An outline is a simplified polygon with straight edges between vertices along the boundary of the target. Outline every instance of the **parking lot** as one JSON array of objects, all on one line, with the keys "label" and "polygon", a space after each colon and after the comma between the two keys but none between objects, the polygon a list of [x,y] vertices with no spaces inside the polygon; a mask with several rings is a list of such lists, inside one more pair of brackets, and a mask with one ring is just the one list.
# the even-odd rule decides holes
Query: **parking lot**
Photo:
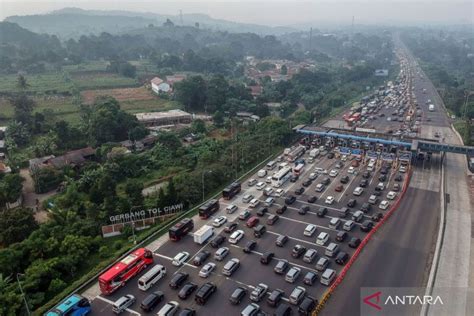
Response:
[{"label": "parking lot", "polygon": [[[223,215],[227,217],[227,223],[215,230],[215,236],[219,234],[229,237],[223,230],[226,225],[233,222],[239,223],[237,229],[244,230],[245,236],[236,244],[232,244],[227,240],[219,247],[228,247],[230,252],[223,261],[216,261],[212,258],[217,249],[208,244],[214,237],[202,245],[195,244],[191,233],[178,242],[168,241],[154,252],[155,262],[164,265],[168,274],[146,292],[139,290],[137,286],[138,275],[110,296],[97,296],[92,303],[92,315],[112,315],[111,303],[126,294],[133,294],[138,300],[126,311],[130,314],[146,314],[139,307],[141,301],[150,293],[158,290],[164,292],[164,299],[152,312],[156,313],[167,301],[178,301],[181,310],[186,307],[193,309],[199,315],[240,315],[241,311],[250,303],[249,294],[260,282],[268,285],[268,296],[275,288],[285,291],[283,300],[287,301],[290,294],[296,286],[304,286],[307,295],[319,300],[327,287],[319,282],[322,272],[316,270],[316,261],[325,255],[326,246],[332,242],[339,244],[339,249],[351,256],[355,249],[348,246],[349,240],[353,237],[363,239],[366,233],[359,228],[365,220],[370,220],[374,214],[387,212],[389,207],[382,211],[379,207],[381,200],[386,200],[391,204],[395,200],[388,200],[386,196],[396,183],[401,187],[407,174],[398,172],[399,163],[394,161],[392,167],[387,167],[384,182],[385,187],[380,193],[375,204],[349,232],[344,241],[336,241],[336,233],[343,231],[342,226],[345,222],[352,219],[352,214],[358,210],[376,190],[383,165],[388,164],[380,159],[375,163],[375,170],[365,175],[367,183],[360,196],[354,196],[353,191],[361,182],[367,169],[368,158],[362,157],[350,156],[344,161],[337,157],[319,156],[309,163],[308,150],[301,158],[305,160],[305,165],[298,179],[294,182],[287,180],[281,188],[284,192],[280,197],[273,193],[274,203],[268,208],[268,212],[259,218],[259,223],[266,225],[266,231],[259,239],[254,236],[253,229],[246,226],[245,221],[238,218],[242,210],[249,209],[252,216],[263,206],[267,196],[263,195],[263,188],[255,185],[249,186],[247,181],[242,184],[242,191],[229,201],[220,199],[220,210],[206,221],[194,216],[195,232],[204,224],[212,225],[213,218]],[[185,300],[178,298],[178,290],[172,289],[167,285],[175,272],[185,272],[189,274],[187,282],[193,282],[199,286],[209,281],[217,285],[217,290],[203,307],[197,304],[194,300],[194,293]],[[192,264],[194,256],[204,249],[212,254],[206,261],[216,263],[216,267],[208,278],[201,278],[198,274],[202,266],[197,267]],[[285,282],[285,273],[279,275],[274,272],[274,267],[280,259],[288,260],[289,267],[297,267],[302,271],[294,283]],[[292,257],[292,249],[297,244],[317,251],[317,257],[310,263],[303,261],[303,256],[296,258]],[[267,218],[286,204],[285,199],[293,195],[297,199],[292,203],[273,225],[267,225]],[[228,299],[237,287],[243,287],[249,291],[239,305],[232,305]],[[240,267],[230,276],[223,275],[222,270],[227,261],[232,258],[240,259]],[[183,266],[177,268],[171,264],[173,259],[180,251],[186,251],[191,255]],[[249,204],[242,201],[242,196],[249,194],[260,200],[260,205],[253,209],[249,208]],[[313,286],[302,283],[306,273],[311,271],[317,273],[318,277]],[[274,252],[274,258],[268,265],[260,264],[261,255],[267,252]],[[258,304],[264,313],[273,314],[275,308],[269,306],[263,298]],[[316,238],[322,232],[329,233],[329,240],[323,245],[316,244]],[[344,218],[340,208],[347,207],[348,199],[356,199],[356,205],[349,208],[349,212]],[[286,235],[289,241],[282,247],[276,247],[275,241],[279,235]],[[245,253],[243,249],[249,240],[256,240],[257,246],[249,253]],[[343,266],[336,263],[334,257],[329,259],[329,267],[339,273]],[[308,224],[316,225],[316,230],[310,237],[303,234]],[[278,165],[263,177],[253,176],[257,181],[265,182],[266,178],[278,170]],[[315,191],[316,186],[325,178],[329,178],[329,183],[319,192]],[[336,228],[329,228],[329,221],[334,218],[340,218],[342,223]],[[238,210],[231,214],[226,214],[225,209],[229,204],[237,205]],[[321,169],[312,182],[303,184],[316,169]],[[327,208],[327,213],[320,218],[317,213],[321,207]],[[348,181],[336,190],[344,176],[349,177]],[[298,212],[305,205],[310,209],[303,215]],[[327,204],[326,199],[333,196],[333,204]],[[297,195],[295,191],[303,187],[305,191]],[[313,203],[307,202],[313,195],[317,198]],[[291,305],[295,315],[298,307]],[[273,185],[266,183],[266,188]]]}]

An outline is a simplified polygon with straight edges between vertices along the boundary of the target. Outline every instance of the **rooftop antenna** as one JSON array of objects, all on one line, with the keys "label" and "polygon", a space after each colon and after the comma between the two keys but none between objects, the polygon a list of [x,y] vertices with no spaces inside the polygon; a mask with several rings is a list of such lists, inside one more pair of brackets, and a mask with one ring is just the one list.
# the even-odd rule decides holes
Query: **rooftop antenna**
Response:
[{"label": "rooftop antenna", "polygon": [[180,14],[180,23],[182,27],[183,24],[183,19],[182,10],[181,9],[179,10]]}]

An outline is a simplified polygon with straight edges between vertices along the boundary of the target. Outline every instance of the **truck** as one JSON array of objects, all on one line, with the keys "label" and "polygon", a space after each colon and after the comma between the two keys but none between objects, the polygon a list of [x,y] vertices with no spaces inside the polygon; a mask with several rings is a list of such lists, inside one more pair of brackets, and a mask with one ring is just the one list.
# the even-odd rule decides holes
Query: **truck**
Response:
[{"label": "truck", "polygon": [[194,233],[194,242],[200,245],[206,242],[214,233],[214,229],[213,227],[208,225],[204,225]]},{"label": "truck", "polygon": [[318,156],[320,152],[319,149],[312,149],[309,154],[310,157],[314,158]]},{"label": "truck", "polygon": [[435,108],[434,109],[434,104],[429,104],[429,111],[432,112],[433,112]]}]

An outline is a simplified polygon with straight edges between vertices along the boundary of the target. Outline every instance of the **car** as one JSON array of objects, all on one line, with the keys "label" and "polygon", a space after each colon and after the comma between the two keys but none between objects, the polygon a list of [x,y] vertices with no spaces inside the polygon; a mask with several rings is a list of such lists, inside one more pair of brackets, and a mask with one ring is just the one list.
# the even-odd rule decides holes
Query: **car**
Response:
[{"label": "car", "polygon": [[121,297],[112,304],[112,310],[115,314],[119,314],[126,310],[129,307],[135,303],[136,299],[133,295],[129,294],[128,294]]},{"label": "car", "polygon": [[292,175],[290,178],[290,182],[295,183],[299,178],[300,177],[296,175]]},{"label": "car", "polygon": [[385,188],[385,184],[383,182],[379,182],[375,188],[376,191],[383,191]]},{"label": "car", "polygon": [[334,190],[337,192],[342,192],[344,188],[343,185],[337,185]]},{"label": "car", "polygon": [[316,232],[316,226],[312,224],[308,224],[305,229],[304,231],[304,235],[310,237]]},{"label": "car", "polygon": [[182,272],[176,272],[172,277],[169,284],[170,288],[175,289],[179,288],[188,278],[190,274]]},{"label": "car", "polygon": [[280,197],[286,192],[284,190],[280,188],[281,189],[277,189],[275,192],[275,196]]},{"label": "car", "polygon": [[254,302],[259,302],[266,294],[268,290],[269,286],[263,283],[259,283],[250,294],[250,300]]},{"label": "car", "polygon": [[301,184],[305,187],[307,187],[311,185],[312,184],[312,180],[309,179],[305,181]]},{"label": "car", "polygon": [[284,206],[279,207],[276,211],[277,214],[283,214],[287,209],[287,205],[282,205]]},{"label": "car", "polygon": [[348,234],[344,231],[338,231],[338,232],[335,239],[336,239],[336,241],[342,242],[347,238]]},{"label": "car", "polygon": [[335,200],[336,199],[332,196],[328,196],[325,201],[325,204],[332,205]]},{"label": "car", "polygon": [[246,295],[247,294],[247,290],[245,288],[241,287],[237,287],[232,293],[230,297],[229,298],[229,302],[230,300],[231,304],[236,305],[240,304],[243,299]]},{"label": "car", "polygon": [[360,244],[361,243],[361,239],[356,237],[352,237],[348,244],[349,246],[349,247],[353,248],[357,248]]},{"label": "car", "polygon": [[320,232],[317,238],[316,239],[316,244],[320,246],[324,246],[329,239],[329,234],[326,232]]},{"label": "car", "polygon": [[358,196],[360,196],[363,192],[364,191],[362,187],[356,187],[353,192],[353,195]]},{"label": "car", "polygon": [[227,218],[224,216],[219,216],[217,217],[213,220],[212,225],[217,228],[220,227],[227,222]]},{"label": "car", "polygon": [[344,162],[346,159],[347,161],[347,157],[346,156],[342,156],[345,158],[346,158],[344,161],[343,159],[342,161],[342,157],[341,156],[341,161],[339,161],[335,164],[335,168],[340,169],[344,166],[343,160]]},{"label": "car", "polygon": [[355,168],[359,167],[359,162],[357,160],[353,160],[351,163],[351,166]]},{"label": "car", "polygon": [[285,276],[285,281],[289,282],[290,283],[294,283],[300,274],[301,273],[301,269],[297,267],[291,267],[290,269]]},{"label": "car", "polygon": [[217,288],[213,283],[209,282],[207,282],[200,286],[195,295],[195,302],[199,305],[204,305],[215,291],[217,290]]},{"label": "car", "polygon": [[178,297],[181,299],[185,300],[186,299],[197,289],[197,285],[191,282],[189,282],[185,284],[178,293]]},{"label": "car", "polygon": [[342,207],[339,211],[339,216],[340,218],[344,218],[348,215],[346,214],[349,214],[349,208],[345,207]]},{"label": "car", "polygon": [[162,291],[156,291],[145,297],[145,299],[140,303],[140,308],[146,312],[150,312],[164,299],[164,295]]},{"label": "car", "polygon": [[326,214],[328,210],[326,207],[320,207],[317,212],[317,216],[320,217],[324,217]]},{"label": "car", "polygon": [[257,210],[256,214],[261,217],[262,216],[263,216],[268,212],[268,208],[266,207],[261,207]]},{"label": "car", "polygon": [[366,179],[370,178],[371,174],[369,171],[364,171],[366,172],[363,172],[362,176],[365,180]]},{"label": "car", "polygon": [[265,196],[270,196],[274,193],[274,189],[270,187],[266,188],[265,189],[263,193]]},{"label": "car", "polygon": [[360,222],[364,216],[364,212],[363,212],[359,210],[357,211],[355,211],[352,215],[352,220],[355,222]]},{"label": "car", "polygon": [[229,238],[229,243],[233,244],[237,244],[244,236],[244,231],[242,230],[238,230],[234,232],[233,232]]},{"label": "car", "polygon": [[400,184],[396,183],[393,185],[393,191],[397,192],[400,191]]},{"label": "car", "polygon": [[336,155],[332,152],[330,152],[327,156],[328,159],[333,159],[335,156]]},{"label": "car", "polygon": [[372,221],[378,222],[379,221],[383,218],[383,213],[379,212],[371,216]]},{"label": "car", "polygon": [[316,185],[315,190],[316,192],[320,192],[324,191],[324,190],[326,186],[324,184],[320,183]]},{"label": "car", "polygon": [[305,296],[300,304],[298,308],[298,314],[301,316],[308,316],[312,315],[312,311],[315,309],[318,304],[318,301],[315,299],[309,296]]},{"label": "car", "polygon": [[203,278],[207,278],[212,272],[216,267],[216,264],[212,262],[208,262],[202,267],[199,273],[199,276]]},{"label": "car", "polygon": [[270,214],[267,219],[267,224],[270,225],[270,226],[275,224],[279,219],[279,215],[274,214]]},{"label": "car", "polygon": [[193,258],[193,265],[197,266],[201,266],[207,259],[210,255],[210,252],[205,250],[201,251]]},{"label": "car", "polygon": [[253,229],[253,233],[256,238],[261,238],[266,231],[266,226],[261,224],[260,224]]},{"label": "car", "polygon": [[339,252],[335,260],[336,263],[340,265],[344,265],[348,260],[349,259],[349,255],[347,253],[343,252]]},{"label": "car", "polygon": [[259,200],[255,198],[251,200],[249,204],[250,209],[251,208],[255,208],[260,204],[260,200]]},{"label": "car", "polygon": [[232,233],[236,228],[237,230],[238,225],[237,223],[230,223],[224,228],[224,232],[227,233]]},{"label": "car", "polygon": [[274,253],[272,252],[266,252],[262,254],[260,258],[260,263],[266,265],[270,263],[274,257]]},{"label": "car", "polygon": [[387,196],[386,196],[388,200],[394,200],[397,195],[397,193],[393,191],[389,191],[391,192],[388,192]]},{"label": "car", "polygon": [[303,187],[299,187],[301,188],[296,189],[294,193],[297,195],[301,195],[305,190],[305,188]]},{"label": "car", "polygon": [[347,231],[351,231],[352,229],[355,225],[353,220],[349,220],[345,222],[343,226],[343,230]]},{"label": "car", "polygon": [[294,196],[289,196],[285,198],[285,203],[286,205],[290,205],[294,203],[296,201],[296,197]]},{"label": "car", "polygon": [[272,206],[274,204],[275,200],[273,197],[268,197],[265,201],[265,205],[268,207]]},{"label": "car", "polygon": [[240,260],[236,258],[231,258],[224,266],[222,272],[223,275],[230,276],[239,268],[240,264]]},{"label": "car", "polygon": [[254,200],[254,196],[251,194],[247,194],[242,198],[242,202],[245,203],[249,203],[253,198]]},{"label": "car", "polygon": [[[226,212],[229,214],[231,214],[238,210],[238,207],[235,205],[231,204],[226,207]],[[249,201],[254,197],[250,195],[250,199],[247,201],[251,202]]]},{"label": "car", "polygon": [[309,210],[310,212],[310,210],[309,206],[305,205],[306,206],[302,206],[298,211],[298,214],[303,215],[305,215]]},{"label": "car", "polygon": [[366,203],[363,203],[360,210],[365,213],[369,212],[371,209],[371,204],[367,203],[369,202],[364,202]]},{"label": "car", "polygon": [[372,194],[369,198],[368,203],[373,204],[371,205],[375,205],[377,203],[378,199],[378,197],[376,195]]},{"label": "car", "polygon": [[395,181],[400,182],[403,180],[403,176],[400,174],[398,174],[394,179]]},{"label": "car", "polygon": [[284,291],[280,289],[274,289],[270,294],[267,299],[267,303],[269,306],[276,307],[282,299],[284,295]]},{"label": "car", "polygon": [[399,167],[399,172],[404,173],[408,170],[407,169],[406,166],[402,165]]},{"label": "car", "polygon": [[257,246],[257,242],[253,240],[249,240],[251,241],[248,241],[246,245],[243,249],[243,252],[248,253],[252,252],[256,247]]},{"label": "car", "polygon": [[258,182],[256,185],[257,190],[261,190],[260,191],[264,189],[266,185],[266,183],[264,182]]},{"label": "car", "polygon": [[306,293],[306,289],[305,288],[301,286],[297,286],[292,292],[289,297],[289,303],[293,305],[297,305],[301,302],[304,297]]},{"label": "car", "polygon": [[375,191],[371,194],[378,197],[379,196],[381,196],[381,191]]},{"label": "car", "polygon": [[307,272],[303,280],[303,283],[307,285],[312,285],[316,282],[317,278],[317,274],[315,272],[311,271],[310,271],[308,272]]},{"label": "car", "polygon": [[307,201],[308,203],[312,203],[316,202],[317,198],[316,196],[310,196]]},{"label": "car", "polygon": [[303,261],[308,263],[312,263],[316,257],[317,255],[317,251],[315,249],[309,248],[305,253],[303,257]]},{"label": "car", "polygon": [[292,252],[292,254],[291,254],[293,258],[297,258],[301,257],[306,250],[306,247],[303,246],[299,244],[297,244],[293,247]]},{"label": "car", "polygon": [[259,217],[255,216],[251,216],[246,222],[246,226],[250,228],[252,228],[258,224],[259,222]]},{"label": "car", "polygon": [[183,252],[178,253],[173,259],[172,263],[173,265],[178,267],[182,265],[188,259],[190,255],[188,252],[183,251]]},{"label": "car", "polygon": [[210,244],[212,248],[217,248],[227,239],[224,236],[220,235],[216,236],[211,242]]},{"label": "car", "polygon": [[330,263],[329,259],[325,257],[321,257],[317,262],[315,268],[318,271],[323,271],[327,268]]},{"label": "car", "polygon": [[354,174],[355,170],[356,169],[352,166],[351,165],[347,171],[349,174]]},{"label": "car", "polygon": [[247,305],[242,311],[240,315],[243,316],[256,316],[259,314],[260,310],[260,306],[254,303],[250,303],[252,304]]},{"label": "car", "polygon": [[221,247],[215,252],[214,259],[217,261],[221,261],[228,255],[230,251],[228,247]]},{"label": "car", "polygon": [[389,202],[387,200],[383,200],[380,204],[379,207],[380,209],[385,210],[389,207]]},{"label": "car", "polygon": [[317,178],[318,174],[313,172],[312,174],[311,172],[308,178],[311,180],[315,180]]},{"label": "car", "polygon": [[326,185],[328,185],[330,182],[331,181],[329,177],[325,177],[321,182],[321,184]]},{"label": "car", "polygon": [[346,205],[349,207],[354,207],[357,203],[358,202],[354,199],[349,199],[348,203]]},{"label": "car", "polygon": [[278,274],[283,274],[288,269],[289,265],[288,261],[283,259],[282,259],[278,261],[274,268],[274,272]]},{"label": "car", "polygon": [[329,174],[330,177],[335,177],[339,174],[338,170],[334,169],[332,169]]},{"label": "car", "polygon": [[157,316],[163,316],[174,315],[177,311],[179,307],[179,303],[175,301],[172,301],[168,302],[158,311]]},{"label": "car", "polygon": [[275,242],[278,247],[283,247],[289,239],[286,235],[279,235],[276,240]]},{"label": "car", "polygon": [[340,182],[343,184],[345,184],[349,182],[349,180],[350,180],[348,176],[343,176],[342,178],[341,176]]},{"label": "car", "polygon": [[363,222],[360,228],[361,228],[361,230],[365,232],[369,232],[374,226],[373,222],[369,220],[367,220]]}]

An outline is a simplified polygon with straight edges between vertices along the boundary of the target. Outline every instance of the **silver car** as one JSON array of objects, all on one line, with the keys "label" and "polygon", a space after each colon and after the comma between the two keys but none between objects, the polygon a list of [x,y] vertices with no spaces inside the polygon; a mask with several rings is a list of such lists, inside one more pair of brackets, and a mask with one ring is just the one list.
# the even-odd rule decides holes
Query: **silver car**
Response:
[{"label": "silver car", "polygon": [[216,252],[214,256],[214,258],[216,261],[220,261],[224,260],[224,259],[229,253],[229,248],[227,247],[220,247]]}]

